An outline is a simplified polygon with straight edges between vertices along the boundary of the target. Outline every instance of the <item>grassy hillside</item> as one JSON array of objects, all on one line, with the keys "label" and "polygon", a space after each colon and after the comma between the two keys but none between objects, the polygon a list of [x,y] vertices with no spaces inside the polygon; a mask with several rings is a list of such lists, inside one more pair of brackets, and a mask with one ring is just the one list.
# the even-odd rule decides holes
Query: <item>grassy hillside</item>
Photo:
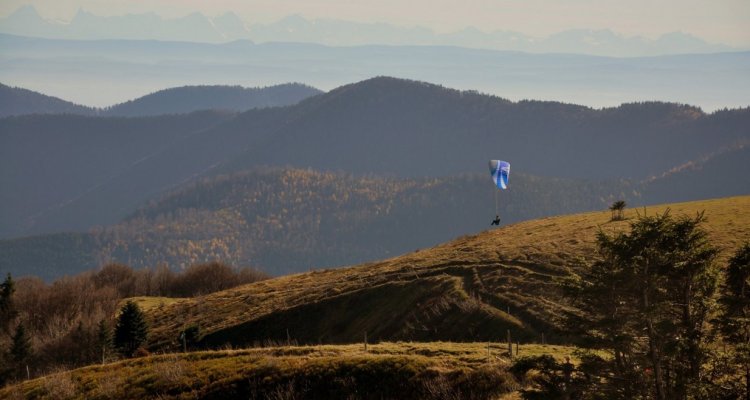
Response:
[{"label": "grassy hillside", "polygon": [[[628,221],[610,222],[610,212],[593,212],[524,222],[457,239],[448,243],[387,260],[347,268],[315,271],[273,279],[193,299],[187,299],[150,309],[148,313],[152,327],[151,348],[175,348],[178,331],[189,325],[199,325],[205,346],[248,345],[291,339],[299,343],[343,343],[360,341],[365,331],[372,340],[434,340],[471,341],[502,340],[509,328],[520,341],[539,341],[543,332],[552,343],[570,341],[561,330],[561,317],[572,310],[563,302],[554,282],[595,258],[595,235],[600,229],[608,233],[628,229]],[[663,213],[669,206],[671,213],[691,215],[704,210],[709,221],[705,225],[712,243],[721,248],[721,263],[745,240],[750,240],[750,196],[651,207],[637,210],[641,213]],[[636,216],[636,210],[626,210],[627,219]]]},{"label": "grassy hillside", "polygon": [[[246,398],[257,399],[324,398],[402,399],[407,398],[435,399],[458,398],[466,399],[513,398],[512,392],[521,387],[507,370],[510,363],[506,346],[497,343],[491,344],[489,358],[486,343],[401,343],[370,344],[366,352],[362,344],[336,346],[276,347],[231,351],[216,351],[161,355],[90,367],[54,374],[0,390],[0,397],[12,399],[45,399],[100,398],[137,399],[147,398],[170,399],[198,398],[206,399]],[[559,358],[572,354],[574,348],[558,346],[520,345],[519,356],[551,354]]]}]

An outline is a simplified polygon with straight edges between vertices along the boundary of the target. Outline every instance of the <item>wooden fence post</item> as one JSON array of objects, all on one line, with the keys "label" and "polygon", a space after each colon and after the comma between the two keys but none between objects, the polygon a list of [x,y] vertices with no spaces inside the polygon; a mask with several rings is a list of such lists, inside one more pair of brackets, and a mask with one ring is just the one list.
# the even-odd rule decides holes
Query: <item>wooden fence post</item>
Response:
[{"label": "wooden fence post", "polygon": [[513,356],[512,345],[511,332],[509,328],[507,331],[507,337],[508,353],[510,358],[514,357]]}]

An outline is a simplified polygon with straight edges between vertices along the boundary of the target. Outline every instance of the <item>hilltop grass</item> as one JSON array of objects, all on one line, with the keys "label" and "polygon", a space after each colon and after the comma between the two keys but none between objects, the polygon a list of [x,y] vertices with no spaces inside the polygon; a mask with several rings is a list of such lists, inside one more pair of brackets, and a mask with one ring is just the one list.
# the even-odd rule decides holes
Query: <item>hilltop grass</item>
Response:
[{"label": "hilltop grass", "polygon": [[246,345],[292,341],[303,344],[358,342],[366,331],[374,341],[403,340],[504,341],[506,329],[512,329],[514,339],[524,342],[540,342],[543,333],[549,343],[570,343],[561,326],[566,313],[574,313],[561,296],[556,282],[596,259],[595,237],[600,230],[610,234],[626,231],[638,215],[670,212],[674,215],[694,215],[704,211],[707,219],[704,225],[711,243],[720,249],[719,263],[723,263],[742,242],[750,239],[750,195],[723,199],[626,209],[624,221],[610,221],[610,211],[594,212],[533,220],[459,238],[449,243],[386,260],[347,268],[320,270],[276,278],[192,299],[185,299],[149,308],[147,314],[151,327],[150,345],[153,350],[177,348],[178,331],[193,324],[200,328],[204,346],[216,348],[225,345]]},{"label": "hilltop grass", "polygon": [[161,297],[147,296],[137,296],[139,297],[134,297],[123,300],[121,306],[127,301],[132,301],[136,303],[143,311],[149,311],[153,309],[157,309],[183,301],[186,299],[180,298]]},{"label": "hilltop grass", "polygon": [[[507,397],[520,388],[507,369],[511,363],[504,344],[491,344],[489,358],[486,343],[450,343],[446,342],[418,343],[398,342],[370,344],[366,352],[363,344],[350,345],[292,346],[158,355],[58,373],[26,382],[0,390],[0,397],[34,399],[99,399],[112,398],[133,399],[148,398],[171,399],[196,398],[298,398],[288,396],[302,396],[306,398],[356,398],[371,399],[420,398],[427,399],[466,398],[485,399]],[[520,348],[521,355],[551,354],[559,359],[574,353],[574,347],[525,345]]]}]

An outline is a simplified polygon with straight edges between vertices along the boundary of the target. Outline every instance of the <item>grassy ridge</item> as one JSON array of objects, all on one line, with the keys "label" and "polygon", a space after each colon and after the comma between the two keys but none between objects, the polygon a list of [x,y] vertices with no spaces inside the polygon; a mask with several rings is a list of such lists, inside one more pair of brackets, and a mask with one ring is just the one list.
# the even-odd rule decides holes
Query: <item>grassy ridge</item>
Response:
[{"label": "grassy ridge", "polygon": [[[195,398],[209,399],[242,398],[300,398],[293,395],[309,398],[371,398],[375,399],[406,398],[440,399],[449,398],[499,398],[520,388],[507,370],[510,363],[505,345],[491,344],[489,356],[486,343],[399,343],[371,344],[366,351],[362,345],[318,346],[299,347],[295,346],[158,355],[58,373],[0,390],[0,397],[33,399],[108,398],[133,399],[149,398],[170,399]],[[559,346],[521,345],[520,355],[552,354],[560,359],[573,353],[574,348]]]},{"label": "grassy ridge", "polygon": [[[348,343],[360,341],[365,330],[375,340],[451,340],[482,341],[503,339],[507,328],[523,341],[539,341],[543,332],[552,343],[570,341],[561,330],[561,317],[573,311],[561,298],[554,279],[566,276],[595,258],[595,234],[601,230],[611,233],[628,229],[628,221],[610,222],[610,212],[595,212],[528,221],[464,237],[427,250],[418,251],[391,259],[347,268],[315,271],[277,278],[193,299],[185,299],[150,309],[148,314],[152,327],[151,346],[156,349],[175,348],[178,332],[186,326],[198,325],[204,337],[204,345],[245,344],[292,340],[302,343]],[[723,199],[658,206],[626,211],[626,218],[633,218],[637,213],[663,213],[668,208],[676,215],[691,215],[704,211],[708,219],[705,227],[713,244],[721,248],[721,263],[745,240],[750,240],[750,195]]]}]

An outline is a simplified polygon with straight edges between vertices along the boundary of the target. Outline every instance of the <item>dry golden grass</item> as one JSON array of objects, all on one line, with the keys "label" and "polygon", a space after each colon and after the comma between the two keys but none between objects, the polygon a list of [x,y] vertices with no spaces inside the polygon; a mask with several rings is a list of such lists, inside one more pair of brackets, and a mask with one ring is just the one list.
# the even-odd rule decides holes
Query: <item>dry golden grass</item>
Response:
[{"label": "dry golden grass", "polygon": [[[437,395],[448,393],[458,394],[462,380],[469,379],[476,373],[494,372],[498,384],[507,385],[488,398],[499,398],[518,388],[505,370],[511,363],[504,344],[491,343],[489,358],[486,343],[455,343],[443,342],[421,343],[396,342],[369,345],[366,352],[362,344],[342,345],[292,346],[170,354],[152,356],[61,372],[1,389],[0,398],[55,399],[94,398],[154,398],[167,399],[190,398],[229,398],[233,395],[244,394],[243,390],[262,389],[265,393],[255,393],[266,397],[280,394],[293,384],[298,391],[300,382],[321,387],[316,379],[336,377],[353,381],[341,383],[341,389],[364,390],[369,385],[378,385],[379,374],[385,379],[395,379],[393,385],[411,385],[426,397],[437,388],[443,391]],[[560,346],[534,346],[521,346],[521,355],[551,354],[560,359],[574,352],[575,348]]]},{"label": "dry golden grass", "polygon": [[504,338],[506,329],[511,329],[525,341],[539,341],[542,332],[546,332],[548,340],[566,342],[565,336],[555,335],[563,314],[572,310],[561,299],[554,280],[595,258],[595,236],[600,229],[609,234],[626,230],[638,213],[651,215],[671,210],[672,215],[692,215],[705,211],[707,221],[704,227],[709,233],[711,242],[722,249],[721,262],[725,261],[742,242],[750,239],[750,196],[728,198],[625,210],[625,221],[610,222],[610,211],[553,217],[520,223],[460,238],[438,246],[382,261],[346,268],[323,270],[280,277],[192,299],[182,300],[156,308],[150,307],[148,313],[152,328],[151,344],[155,349],[176,346],[177,333],[186,325],[198,325],[213,346],[223,343],[249,344],[271,340],[287,340],[287,329],[291,338],[302,343],[333,342],[342,343],[359,341],[366,330],[374,340],[498,340]]},{"label": "dry golden grass", "polygon": [[143,311],[148,311],[154,309],[159,309],[179,302],[185,300],[180,298],[159,297],[143,296],[134,297],[123,300],[121,305],[125,303],[125,301],[132,301],[136,303]]}]

